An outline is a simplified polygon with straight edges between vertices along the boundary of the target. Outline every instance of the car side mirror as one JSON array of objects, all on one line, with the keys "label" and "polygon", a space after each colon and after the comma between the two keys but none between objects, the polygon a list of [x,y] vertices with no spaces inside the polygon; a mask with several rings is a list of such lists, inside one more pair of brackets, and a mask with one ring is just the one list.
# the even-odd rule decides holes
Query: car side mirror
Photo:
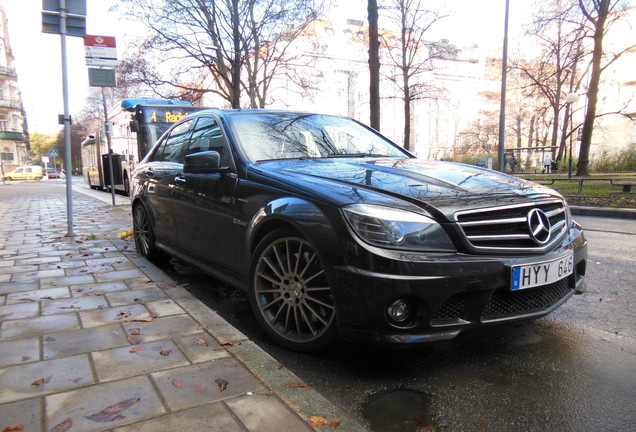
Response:
[{"label": "car side mirror", "polygon": [[217,172],[221,169],[220,165],[221,157],[217,151],[204,151],[187,155],[184,160],[184,164],[183,169],[184,173],[201,174]]}]

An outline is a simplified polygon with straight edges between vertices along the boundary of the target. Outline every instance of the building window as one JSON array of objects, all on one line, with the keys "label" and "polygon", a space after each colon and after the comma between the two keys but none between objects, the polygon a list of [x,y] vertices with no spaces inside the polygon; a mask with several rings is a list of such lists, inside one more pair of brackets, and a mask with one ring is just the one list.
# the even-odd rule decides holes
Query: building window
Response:
[{"label": "building window", "polygon": [[14,154],[11,152],[0,152],[1,160],[6,163],[13,163],[14,159]]}]

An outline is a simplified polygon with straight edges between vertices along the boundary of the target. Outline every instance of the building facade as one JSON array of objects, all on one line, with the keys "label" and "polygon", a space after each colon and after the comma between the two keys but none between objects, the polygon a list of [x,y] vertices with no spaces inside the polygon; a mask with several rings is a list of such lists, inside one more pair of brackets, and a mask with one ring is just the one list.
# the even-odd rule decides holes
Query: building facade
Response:
[{"label": "building facade", "polygon": [[30,161],[28,136],[25,115],[22,104],[18,83],[17,73],[13,67],[13,59],[5,10],[0,5],[0,142],[1,164],[2,174]]}]

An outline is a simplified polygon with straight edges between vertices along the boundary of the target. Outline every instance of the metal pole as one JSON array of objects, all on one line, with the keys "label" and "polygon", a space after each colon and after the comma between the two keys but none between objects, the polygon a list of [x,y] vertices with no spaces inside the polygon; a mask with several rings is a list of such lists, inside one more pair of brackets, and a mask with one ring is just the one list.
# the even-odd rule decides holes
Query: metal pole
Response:
[{"label": "metal pole", "polygon": [[573,133],[572,108],[572,104],[570,104],[570,129],[569,156],[568,175],[568,179],[572,179],[572,146],[573,136],[572,138]]},{"label": "metal pole", "polygon": [[63,94],[64,112],[63,116],[64,132],[64,162],[66,169],[66,187],[67,209],[67,237],[74,237],[73,226],[72,195],[72,170],[71,147],[70,137],[71,133],[70,128],[71,118],[69,114],[68,87],[67,57],[66,46],[66,21],[67,15],[66,4],[66,0],[59,0],[61,44],[62,66]]},{"label": "metal pole", "polygon": [[105,130],[107,143],[108,155],[109,177],[109,182],[111,190],[112,202],[113,207],[116,202],[115,194],[114,179],[113,165],[112,158],[111,135],[110,127],[108,118],[107,103],[104,87],[101,87],[101,89],[103,104],[105,124]]},{"label": "metal pole", "polygon": [[500,105],[499,132],[498,159],[498,169],[500,172],[504,172],[505,161],[504,158],[505,132],[505,118],[506,108],[505,110],[506,92],[507,66],[508,36],[509,1],[510,0],[506,0],[505,5],[505,15],[504,38],[503,43],[502,66],[501,100]]}]

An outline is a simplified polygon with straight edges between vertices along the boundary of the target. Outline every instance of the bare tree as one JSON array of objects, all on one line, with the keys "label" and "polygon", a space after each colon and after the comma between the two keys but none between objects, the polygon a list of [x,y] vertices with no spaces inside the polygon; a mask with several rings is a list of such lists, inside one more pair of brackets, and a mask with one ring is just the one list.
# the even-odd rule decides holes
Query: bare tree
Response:
[{"label": "bare tree", "polygon": [[625,15],[625,2],[621,0],[578,0],[578,5],[587,22],[589,33],[593,40],[593,48],[591,58],[591,69],[587,93],[587,107],[583,124],[582,138],[580,146],[576,176],[589,176],[589,158],[592,134],[594,127],[594,122],[597,116],[597,107],[599,88],[601,77],[606,68],[628,51],[636,46],[630,43],[623,49],[611,54],[605,52],[603,46],[604,38],[610,28]]},{"label": "bare tree", "polygon": [[[299,34],[309,18],[315,16],[314,0],[173,0],[159,4],[150,0],[121,0],[125,14],[144,24],[151,31],[151,37],[144,42],[135,58],[137,79],[156,89],[167,86],[178,93],[192,94],[210,92],[217,94],[235,108],[241,108],[241,94],[247,90],[251,106],[264,106],[272,78],[284,68],[287,48]],[[206,76],[213,81],[213,87],[206,86],[203,81]]]},{"label": "bare tree", "polygon": [[458,54],[458,49],[446,42],[433,43],[424,40],[428,30],[445,16],[440,11],[424,8],[424,0],[388,0],[383,8],[389,21],[398,26],[399,30],[398,44],[386,39],[391,36],[388,32],[383,35],[386,51],[392,63],[397,67],[398,74],[386,75],[398,88],[403,101],[404,119],[404,125],[403,146],[408,150],[411,145],[411,108],[413,101],[418,99],[439,97],[443,91],[425,80],[424,74],[434,70],[434,59],[451,58]]}]

